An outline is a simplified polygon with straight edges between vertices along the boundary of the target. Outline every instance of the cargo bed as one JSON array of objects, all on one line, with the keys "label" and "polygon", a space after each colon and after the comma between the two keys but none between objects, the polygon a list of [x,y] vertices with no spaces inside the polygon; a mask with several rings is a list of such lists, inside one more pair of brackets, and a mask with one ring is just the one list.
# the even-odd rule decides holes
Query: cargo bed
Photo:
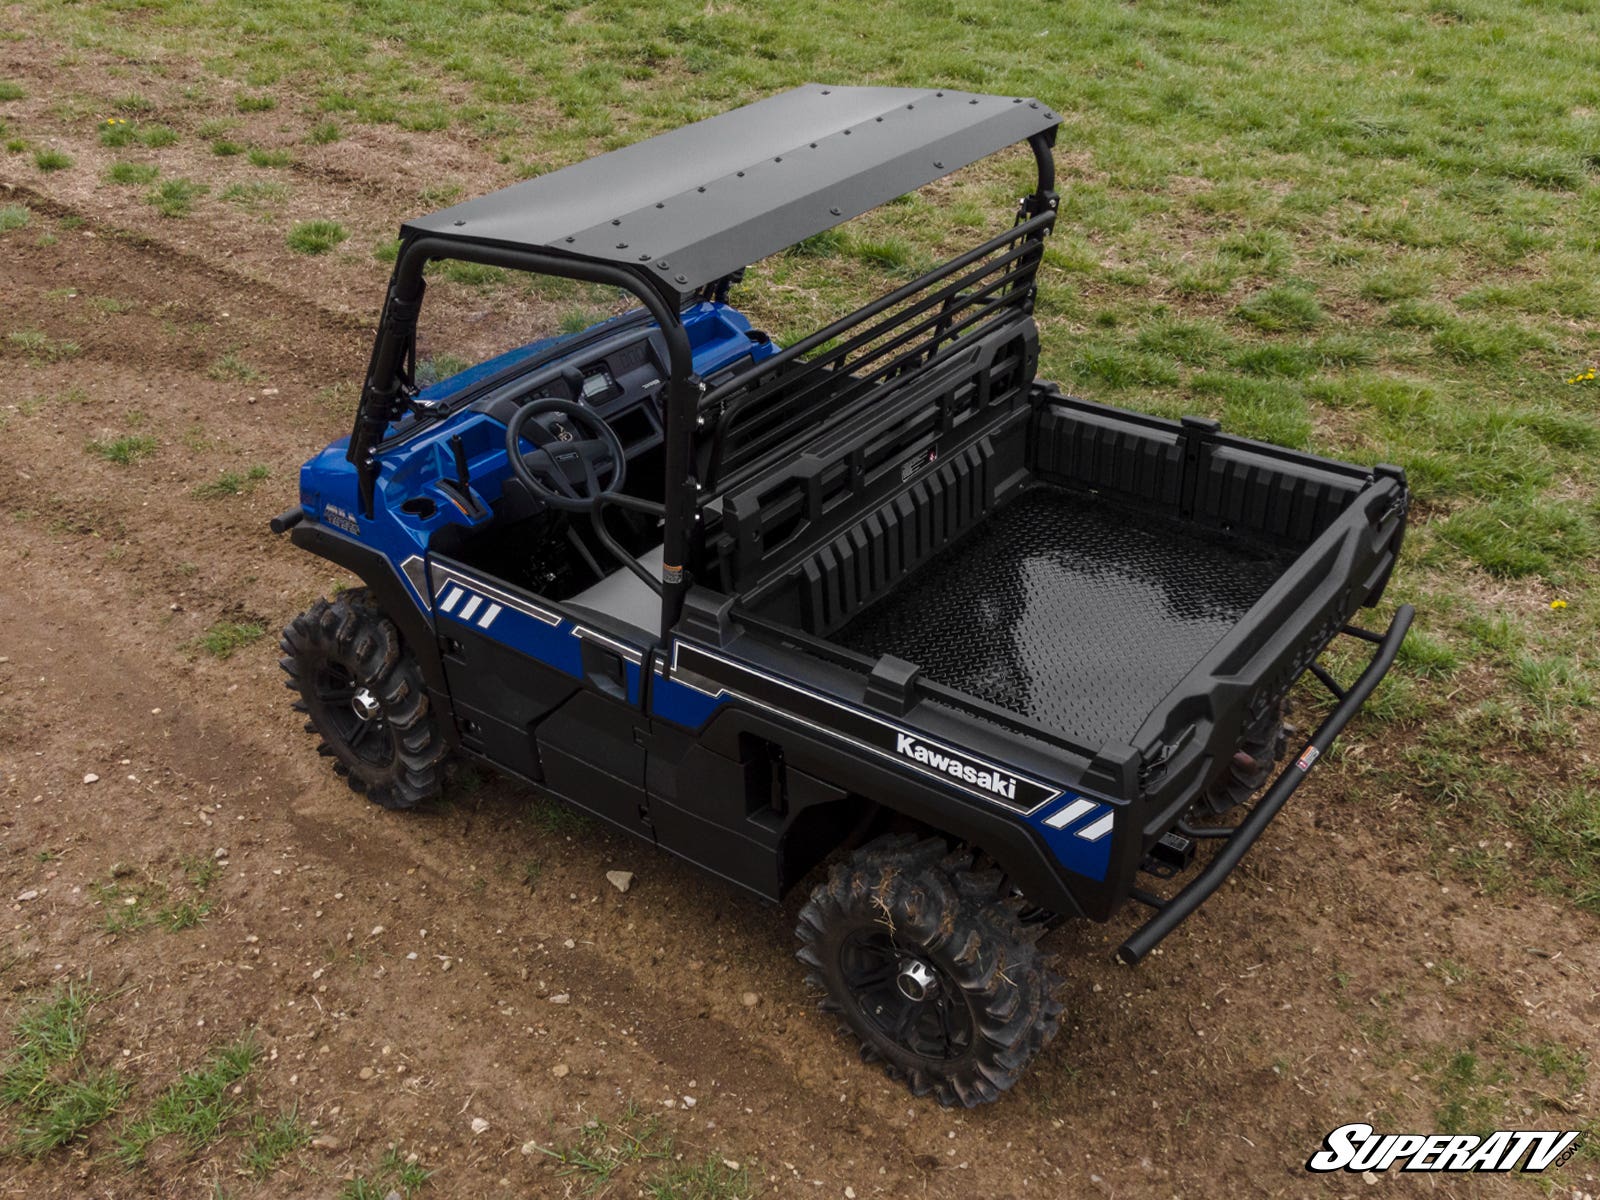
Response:
[{"label": "cargo bed", "polygon": [[1281,576],[1295,556],[1284,549],[1194,527],[1050,485],[1035,485],[1021,492],[974,531],[915,571],[894,590],[831,636],[834,643],[874,658],[888,653],[918,665],[927,678],[1094,746],[1130,741],[1155,708]]}]

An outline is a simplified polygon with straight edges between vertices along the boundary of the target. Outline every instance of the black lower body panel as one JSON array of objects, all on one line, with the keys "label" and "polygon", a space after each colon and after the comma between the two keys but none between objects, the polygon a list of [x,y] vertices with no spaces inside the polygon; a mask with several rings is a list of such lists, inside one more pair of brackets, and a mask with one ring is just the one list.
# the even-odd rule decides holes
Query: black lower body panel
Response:
[{"label": "black lower body panel", "polygon": [[871,657],[889,653],[916,664],[933,681],[1072,736],[1087,747],[1129,741],[1156,707],[1285,571],[1294,555],[1045,485],[1030,488],[839,631],[831,640]]}]

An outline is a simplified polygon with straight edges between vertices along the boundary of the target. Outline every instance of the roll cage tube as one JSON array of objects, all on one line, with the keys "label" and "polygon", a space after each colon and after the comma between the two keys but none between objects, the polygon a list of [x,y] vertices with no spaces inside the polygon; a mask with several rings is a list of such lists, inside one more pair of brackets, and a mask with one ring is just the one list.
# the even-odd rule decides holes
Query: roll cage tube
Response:
[{"label": "roll cage tube", "polygon": [[[362,514],[372,517],[378,465],[376,448],[386,427],[401,415],[398,402],[408,381],[401,370],[413,352],[415,329],[425,285],[422,269],[433,259],[453,259],[620,288],[637,297],[654,319],[665,339],[669,366],[664,443],[665,473],[661,634],[665,638],[681,612],[689,577],[684,569],[695,524],[692,447],[701,385],[693,373],[692,347],[672,297],[658,289],[650,277],[615,265],[565,257],[553,253],[427,236],[407,240],[401,248],[391,279],[346,458],[357,466]],[[626,507],[640,507],[638,502],[612,498]],[[624,555],[624,564],[637,569]]]}]

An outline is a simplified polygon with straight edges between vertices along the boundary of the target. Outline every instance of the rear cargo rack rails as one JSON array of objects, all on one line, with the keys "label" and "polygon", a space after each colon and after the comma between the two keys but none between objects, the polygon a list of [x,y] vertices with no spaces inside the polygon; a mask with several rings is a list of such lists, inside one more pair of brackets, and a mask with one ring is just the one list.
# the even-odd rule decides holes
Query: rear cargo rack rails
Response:
[{"label": "rear cargo rack rails", "polygon": [[1338,701],[1333,711],[1324,719],[1296,759],[1282,770],[1262,799],[1255,804],[1240,823],[1232,827],[1196,827],[1180,821],[1175,828],[1182,836],[1202,840],[1217,840],[1223,843],[1206,865],[1175,895],[1165,900],[1137,887],[1131,893],[1132,898],[1156,910],[1155,915],[1123,942],[1115,955],[1123,964],[1135,965],[1204,902],[1231,873],[1390,670],[1415,614],[1412,605],[1401,605],[1384,634],[1346,625],[1341,632],[1377,646],[1359,679],[1346,690],[1315,662],[1310,670]]}]

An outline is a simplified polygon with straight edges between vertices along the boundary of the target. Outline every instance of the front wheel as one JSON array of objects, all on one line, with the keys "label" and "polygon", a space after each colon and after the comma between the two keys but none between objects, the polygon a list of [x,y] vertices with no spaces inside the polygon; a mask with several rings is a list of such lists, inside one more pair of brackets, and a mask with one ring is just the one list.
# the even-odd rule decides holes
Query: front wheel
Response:
[{"label": "front wheel", "polygon": [[392,623],[365,589],[353,589],[330,601],[323,598],[285,628],[280,643],[287,686],[300,694],[294,709],[307,715],[306,731],[320,736],[318,749],[353,788],[386,809],[408,809],[438,794],[446,741],[428,697],[418,665]]},{"label": "front wheel", "polygon": [[1040,930],[1019,920],[1020,901],[1007,890],[998,871],[977,871],[971,851],[948,852],[943,840],[896,836],[875,841],[832,868],[828,881],[818,886],[798,916],[799,959],[811,969],[807,980],[824,992],[820,1007],[843,1017],[847,1031],[859,1039],[863,1061],[876,1062],[918,1096],[932,1093],[942,1105],[969,1107],[994,1100],[1011,1087],[1057,1031],[1062,1008],[1054,994],[1061,983],[1036,945]]}]

